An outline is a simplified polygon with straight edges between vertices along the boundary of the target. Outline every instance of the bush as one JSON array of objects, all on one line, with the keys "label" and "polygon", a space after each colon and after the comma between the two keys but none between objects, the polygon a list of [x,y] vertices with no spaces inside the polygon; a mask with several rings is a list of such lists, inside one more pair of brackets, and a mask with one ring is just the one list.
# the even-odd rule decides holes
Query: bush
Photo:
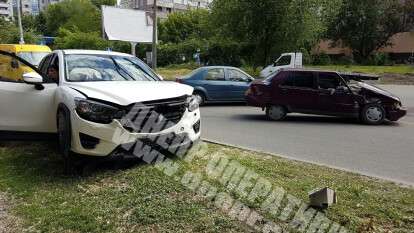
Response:
[{"label": "bush", "polygon": [[[4,18],[0,17],[0,28],[3,30],[0,30],[0,44],[15,44],[19,43],[20,37],[18,28],[12,21],[8,21]],[[40,40],[40,36],[36,32],[29,28],[28,30],[24,31],[24,38],[25,42],[30,44],[35,43],[36,43]]]},{"label": "bush", "polygon": [[333,64],[338,65],[343,65],[347,66],[355,64],[355,63],[354,59],[350,56],[341,56],[337,58],[338,59],[333,60]]},{"label": "bush", "polygon": [[158,48],[158,66],[166,66],[174,64],[180,64],[189,62],[194,61],[193,55],[200,49],[200,53],[202,54],[206,51],[205,44],[200,41],[194,40],[189,40],[184,42],[175,44],[171,43],[161,44]]},{"label": "bush", "polygon": [[55,47],[62,49],[89,49],[104,50],[110,46],[110,42],[101,38],[98,32],[88,32],[72,31],[67,29],[61,28],[59,31],[58,36],[55,41]]},{"label": "bush", "polygon": [[251,66],[243,66],[241,69],[245,71],[245,72],[249,74],[253,77],[255,77],[255,78],[260,76],[261,66],[260,68],[256,68],[256,69]]},{"label": "bush", "polygon": [[373,59],[372,59],[374,64],[372,65],[380,65],[382,66],[387,65],[391,65],[392,63],[390,59],[389,54],[385,53],[376,53],[373,55]]},{"label": "bush", "polygon": [[161,44],[158,49],[158,62],[159,66],[166,66],[174,64],[179,64],[195,62],[194,55],[200,49],[200,53],[201,63],[208,65],[220,65],[241,66],[243,63],[243,58],[239,55],[243,52],[240,51],[244,48],[240,43],[234,42],[228,42],[217,40],[208,41],[194,40],[189,40],[179,43],[171,43]]},{"label": "bush", "polygon": [[324,53],[320,53],[322,54],[316,54],[312,55],[312,64],[315,65],[328,65],[332,63],[331,58],[329,57],[330,56]]},{"label": "bush", "polygon": [[303,55],[303,64],[306,65],[312,64],[312,56],[309,51],[305,49],[301,49],[300,51]]},{"label": "bush", "polygon": [[208,48],[205,54],[202,54],[202,60],[206,62],[209,65],[222,65],[237,66],[237,67],[242,65],[242,59],[240,55],[241,53],[242,45],[236,42],[222,41],[210,41]]},{"label": "bush", "polygon": [[380,66],[389,65],[393,65],[393,63],[390,59],[389,55],[386,53],[382,53],[378,52],[373,54],[367,59],[361,61],[360,64],[365,65]]}]

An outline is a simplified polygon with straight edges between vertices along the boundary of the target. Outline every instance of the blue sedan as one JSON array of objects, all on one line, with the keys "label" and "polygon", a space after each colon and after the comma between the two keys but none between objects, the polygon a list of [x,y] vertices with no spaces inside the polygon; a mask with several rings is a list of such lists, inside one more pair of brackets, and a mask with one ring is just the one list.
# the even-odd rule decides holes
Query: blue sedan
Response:
[{"label": "blue sedan", "polygon": [[244,102],[245,100],[244,95],[250,84],[254,79],[250,75],[239,69],[234,67],[214,66],[202,67],[195,70],[188,75],[182,78],[178,78],[176,81],[180,83],[189,85],[194,87],[194,95],[197,96],[201,105],[207,102]]}]

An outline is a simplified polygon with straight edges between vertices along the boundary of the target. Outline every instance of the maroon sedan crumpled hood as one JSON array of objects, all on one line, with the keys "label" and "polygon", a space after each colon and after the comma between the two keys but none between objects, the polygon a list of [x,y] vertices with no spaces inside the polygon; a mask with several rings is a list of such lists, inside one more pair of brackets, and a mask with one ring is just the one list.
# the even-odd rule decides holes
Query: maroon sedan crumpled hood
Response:
[{"label": "maroon sedan crumpled hood", "polygon": [[255,87],[253,86],[260,87],[269,87],[270,85],[270,81],[269,83],[267,79],[256,79],[250,83],[250,87]]},{"label": "maroon sedan crumpled hood", "polygon": [[390,92],[380,88],[373,85],[367,84],[368,83],[359,82],[358,84],[361,88],[366,90],[386,97],[391,98],[399,102],[401,102],[401,99],[395,95],[391,93]]},{"label": "maroon sedan crumpled hood", "polygon": [[264,79],[255,79],[255,80],[250,83],[253,84],[264,84],[263,80],[264,82]]}]

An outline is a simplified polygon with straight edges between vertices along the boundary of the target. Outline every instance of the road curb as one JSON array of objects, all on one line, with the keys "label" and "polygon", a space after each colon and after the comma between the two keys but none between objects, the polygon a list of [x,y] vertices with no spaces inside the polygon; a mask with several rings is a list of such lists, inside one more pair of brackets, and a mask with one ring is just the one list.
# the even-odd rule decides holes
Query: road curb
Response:
[{"label": "road curb", "polygon": [[284,155],[274,153],[257,149],[246,147],[241,146],[228,143],[225,143],[205,138],[202,138],[203,141],[206,142],[218,145],[230,147],[249,151],[257,153],[260,153],[282,158],[298,162],[303,162],[319,166],[322,166],[350,173],[364,176],[369,178],[373,178],[378,180],[382,182],[390,182],[403,187],[414,188],[414,183],[408,183],[403,181],[392,179],[387,178],[376,175],[363,172],[360,172],[348,169],[330,165],[306,160],[302,160]]}]

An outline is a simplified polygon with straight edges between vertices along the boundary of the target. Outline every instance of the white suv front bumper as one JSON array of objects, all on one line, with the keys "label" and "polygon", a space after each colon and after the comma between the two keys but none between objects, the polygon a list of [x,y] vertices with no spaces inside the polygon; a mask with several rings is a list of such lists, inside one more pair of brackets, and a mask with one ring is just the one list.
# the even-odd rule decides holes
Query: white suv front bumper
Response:
[{"label": "white suv front bumper", "polygon": [[[106,156],[110,155],[118,148],[123,145],[134,143],[138,140],[158,137],[171,134],[178,135],[185,135],[188,140],[193,143],[199,141],[201,134],[201,129],[199,129],[197,133],[193,126],[200,123],[200,112],[198,108],[197,110],[192,112],[186,111],[180,121],[172,127],[156,133],[132,133],[123,127],[121,123],[117,120],[115,120],[110,124],[101,124],[88,121],[80,118],[76,111],[72,111],[71,117],[72,133],[72,141],[71,150],[75,153],[92,156]],[[86,148],[82,145],[81,138],[81,134],[94,138],[99,139],[99,142],[92,148]]]}]

